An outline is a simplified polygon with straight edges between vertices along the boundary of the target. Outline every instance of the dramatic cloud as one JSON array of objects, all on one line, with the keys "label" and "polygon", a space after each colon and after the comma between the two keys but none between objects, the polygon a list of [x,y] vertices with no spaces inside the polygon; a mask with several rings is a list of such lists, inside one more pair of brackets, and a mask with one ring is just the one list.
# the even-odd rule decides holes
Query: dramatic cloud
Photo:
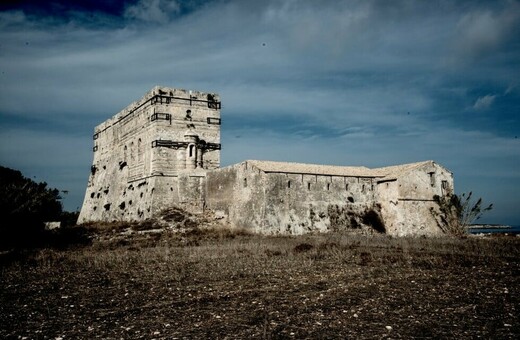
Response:
[{"label": "dramatic cloud", "polygon": [[520,19],[520,6],[517,2],[511,1],[505,7],[491,8],[477,8],[461,16],[456,27],[456,37],[457,49],[464,55],[470,57],[477,57],[489,53],[495,53],[504,44],[508,42],[514,42],[515,37],[511,35],[518,26]]},{"label": "dramatic cloud", "polygon": [[52,8],[27,1],[18,6],[0,7],[0,61],[0,162],[47,181],[70,192],[64,203],[69,210],[80,205],[90,166],[93,128],[157,85],[218,92],[223,99],[222,162],[226,165],[248,158],[255,158],[351,165],[383,166],[397,163],[433,159],[454,171],[457,191],[472,191],[495,204],[495,210],[488,215],[491,222],[520,224],[514,205],[518,206],[520,146],[519,133],[520,92],[518,87],[520,51],[520,13],[518,1],[477,2],[473,1],[392,1],[259,1],[165,1],[161,0],[113,1],[97,5],[93,2],[75,2],[74,8],[65,1],[56,0]]}]

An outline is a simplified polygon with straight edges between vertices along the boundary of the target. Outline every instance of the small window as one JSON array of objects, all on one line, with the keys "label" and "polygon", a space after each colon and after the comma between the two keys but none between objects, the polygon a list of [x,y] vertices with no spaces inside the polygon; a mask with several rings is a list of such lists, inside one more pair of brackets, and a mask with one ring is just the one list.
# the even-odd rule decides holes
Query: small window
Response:
[{"label": "small window", "polygon": [[207,122],[208,124],[221,125],[221,120],[220,118],[208,117],[207,118]]},{"label": "small window", "polygon": [[171,114],[165,113],[155,113],[151,115],[150,119],[151,121],[160,120],[167,120],[171,121]]},{"label": "small window", "polygon": [[349,188],[349,184],[347,184],[349,183],[345,184],[345,190],[347,190],[348,192]]},{"label": "small window", "polygon": [[247,178],[244,178],[243,181],[243,186],[246,187],[247,187]]},{"label": "small window", "polygon": [[221,103],[217,101],[216,100],[215,96],[212,94],[208,94],[207,96],[207,100],[208,108],[219,109],[221,108]]},{"label": "small window", "polygon": [[330,183],[327,183],[327,190],[330,190]]},{"label": "small window", "polygon": [[448,184],[448,181],[444,180],[442,180],[441,185],[442,190],[442,194],[445,195],[451,193],[451,190]]},{"label": "small window", "polygon": [[308,190],[312,189],[311,188],[311,183],[309,182],[308,181],[307,186]]},{"label": "small window", "polygon": [[287,183],[287,187],[290,188],[291,188],[291,183],[290,179]]},{"label": "small window", "polygon": [[361,192],[365,192],[365,186],[363,183],[362,187]]},{"label": "small window", "polygon": [[431,172],[429,173],[430,177],[430,183],[431,187],[435,187],[435,173],[433,172]]}]

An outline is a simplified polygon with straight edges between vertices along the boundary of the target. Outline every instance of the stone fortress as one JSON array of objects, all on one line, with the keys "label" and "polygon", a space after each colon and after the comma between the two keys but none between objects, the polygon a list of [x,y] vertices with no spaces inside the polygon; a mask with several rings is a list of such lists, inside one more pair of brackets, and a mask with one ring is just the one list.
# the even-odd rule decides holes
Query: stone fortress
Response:
[{"label": "stone fortress", "polygon": [[221,101],[217,94],[183,90],[156,86],[143,97],[94,129],[94,156],[84,201],[77,223],[93,221],[138,221],[156,216],[165,208],[176,206],[198,213],[210,210],[231,225],[267,234],[298,234],[333,230],[370,228],[393,235],[434,235],[442,233],[439,223],[432,211],[439,209],[432,196],[453,193],[453,176],[451,172],[433,161],[429,161],[371,169],[365,167],[335,166],[250,160],[220,169],[220,151]]}]

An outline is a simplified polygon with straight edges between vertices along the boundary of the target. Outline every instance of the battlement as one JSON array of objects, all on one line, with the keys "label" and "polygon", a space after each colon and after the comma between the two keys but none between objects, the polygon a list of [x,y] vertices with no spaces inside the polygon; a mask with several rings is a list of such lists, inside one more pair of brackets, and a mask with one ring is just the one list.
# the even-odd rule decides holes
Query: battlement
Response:
[{"label": "battlement", "polygon": [[148,91],[142,98],[132,103],[112,117],[95,127],[94,139],[98,138],[99,134],[129,118],[137,111],[145,107],[156,105],[171,104],[171,105],[207,108],[217,110],[221,110],[221,104],[219,95],[214,93],[207,93],[203,92],[165,87],[155,86],[152,90]]}]

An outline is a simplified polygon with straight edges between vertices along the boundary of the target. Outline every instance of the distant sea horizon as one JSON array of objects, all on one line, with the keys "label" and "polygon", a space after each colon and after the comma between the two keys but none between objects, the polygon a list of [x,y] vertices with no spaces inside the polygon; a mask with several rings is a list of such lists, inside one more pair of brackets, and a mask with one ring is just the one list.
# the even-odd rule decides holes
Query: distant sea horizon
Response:
[{"label": "distant sea horizon", "polygon": [[471,234],[492,234],[496,233],[511,234],[516,235],[520,234],[520,225],[501,225],[485,224],[479,225],[481,224],[477,224],[473,226],[475,227],[470,227],[469,232]]}]

